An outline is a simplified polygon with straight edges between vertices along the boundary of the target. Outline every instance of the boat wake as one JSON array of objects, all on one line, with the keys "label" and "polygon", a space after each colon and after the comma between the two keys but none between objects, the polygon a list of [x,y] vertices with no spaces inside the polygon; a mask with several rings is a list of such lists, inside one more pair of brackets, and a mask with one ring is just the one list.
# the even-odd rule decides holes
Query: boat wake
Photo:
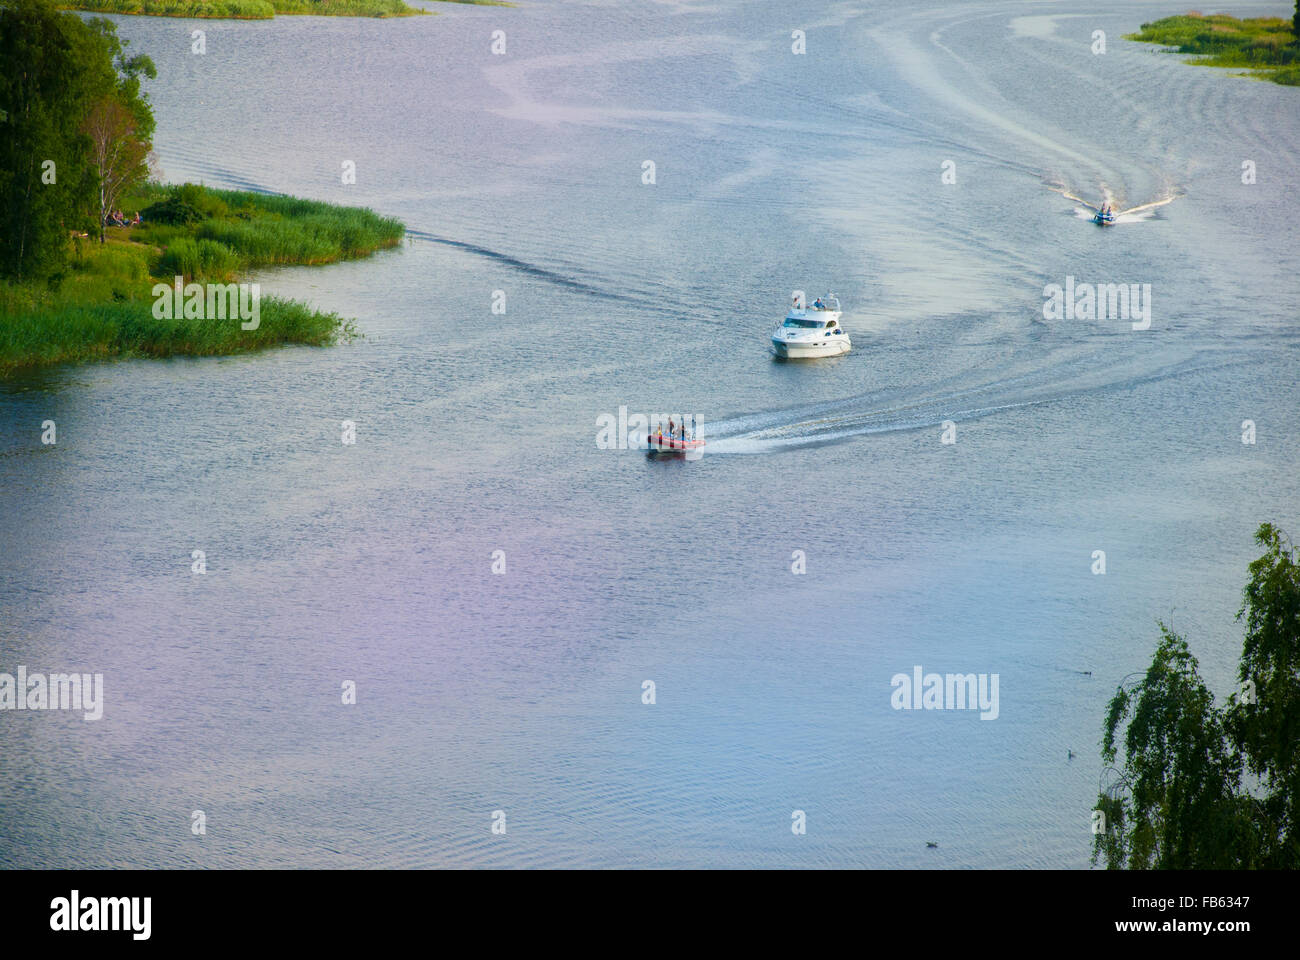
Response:
[{"label": "boat wake", "polygon": [[1084,361],[1072,375],[1063,378],[1059,368],[997,379],[970,387],[917,396],[870,394],[736,417],[703,425],[709,454],[753,455],[792,451],[875,434],[942,428],[945,421],[968,422],[1011,411],[1077,400],[1088,395],[1102,395],[1149,383],[1247,361],[1242,356],[1210,357],[1195,351],[1152,367],[1149,360],[1136,357],[1118,367],[1105,355],[1108,351]]},{"label": "boat wake", "polygon": [[[654,291],[632,290],[617,291],[601,285],[599,276],[588,280],[547,267],[477,243],[443,236],[407,225],[406,236],[413,240],[439,245],[491,260],[507,268],[558,287],[604,300],[628,303],[661,312],[669,310],[663,303],[662,294]],[[187,174],[192,170],[197,171],[201,181],[218,188],[249,191],[269,195],[285,195],[268,184],[252,179],[236,170],[185,150],[174,150],[173,153]],[[399,216],[383,210],[378,210],[381,214]]]},{"label": "boat wake", "polygon": [[1052,190],[1081,205],[1072,211],[1078,219],[1091,220],[1104,204],[1109,205],[1114,213],[1114,223],[1138,223],[1152,218],[1157,208],[1169,204],[1183,195],[1181,191],[1171,187],[1166,190],[1165,194],[1155,200],[1123,209],[1119,209],[1113,191],[1104,183],[1100,185],[1101,202],[1094,204],[1072,192],[1066,185],[1058,181],[1043,181]]},{"label": "boat wake", "polygon": [[491,259],[514,270],[555,285],[603,299],[625,302],[640,303],[639,298],[600,288],[571,276],[567,276],[499,251],[473,243],[439,236],[425,231],[407,227],[406,234],[411,238],[458,249],[474,255]]}]

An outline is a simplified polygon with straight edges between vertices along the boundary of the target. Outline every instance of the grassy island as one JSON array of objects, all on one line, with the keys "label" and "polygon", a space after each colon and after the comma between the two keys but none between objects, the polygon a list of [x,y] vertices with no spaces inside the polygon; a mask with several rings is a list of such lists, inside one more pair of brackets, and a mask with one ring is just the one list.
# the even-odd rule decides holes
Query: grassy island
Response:
[{"label": "grassy island", "polygon": [[[428,15],[433,11],[409,6],[402,0],[74,0],[59,5],[64,9],[102,13],[190,18],[237,19],[270,19],[277,15],[302,15],[356,17],[398,17]],[[445,2],[509,6],[500,0],[439,0]]]},{"label": "grassy island", "polygon": [[52,0],[0,0],[0,289],[0,378],[27,367],[116,357],[231,354],[287,343],[322,345],[356,334],[351,322],[295,302],[261,297],[260,285],[241,280],[250,270],[281,265],[313,265],[366,256],[400,243],[406,230],[400,222],[366,210],[277,195],[211,189],[191,184],[168,186],[153,181],[151,167],[155,121],[145,84],[158,75],[148,55],[130,54],[113,21],[61,11]]},{"label": "grassy island", "polygon": [[1287,85],[1300,85],[1300,52],[1293,21],[1275,17],[1240,19],[1225,15],[1207,16],[1194,12],[1186,15],[1169,17],[1142,25],[1138,33],[1126,35],[1126,39],[1175,47],[1178,53],[1200,55],[1194,63],[1205,66],[1243,69],[1260,78]]},{"label": "grassy island", "polygon": [[168,187],[150,183],[120,203],[125,211],[141,212],[143,223],[136,226],[108,226],[103,243],[90,235],[72,237],[65,268],[38,282],[0,282],[0,374],[47,364],[118,357],[233,354],[288,343],[324,345],[354,336],[353,325],[334,314],[315,312],[301,303],[273,298],[262,299],[258,328],[246,331],[236,319],[156,318],[154,286],[182,277],[185,283],[233,283],[252,269],[277,265],[320,264],[361,257],[399,244],[405,232],[402,223],[361,208],[342,207],[292,197],[210,189],[190,184]]}]

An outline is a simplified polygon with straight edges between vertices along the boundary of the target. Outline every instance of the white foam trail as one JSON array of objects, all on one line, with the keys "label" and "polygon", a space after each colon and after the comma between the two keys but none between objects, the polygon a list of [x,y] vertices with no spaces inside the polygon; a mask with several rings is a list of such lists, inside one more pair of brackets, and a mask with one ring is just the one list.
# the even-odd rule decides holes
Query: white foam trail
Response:
[{"label": "white foam trail", "polygon": [[[1142,212],[1135,213],[1128,211],[1115,213],[1114,224],[1139,223],[1154,217],[1154,210],[1143,207],[1137,209]],[[1075,208],[1074,213],[1077,218],[1085,220],[1093,220],[1095,208]]]},{"label": "white foam trail", "polygon": [[[1108,364],[1086,367],[1076,372],[1070,384],[1052,375],[1015,377],[945,394],[926,396],[832,416],[808,416],[807,408],[801,418],[796,410],[776,411],[766,415],[752,415],[712,424],[724,435],[707,438],[706,453],[725,455],[759,455],[824,445],[870,435],[937,428],[945,421],[967,422],[1008,411],[1056,403],[1088,394],[1109,392],[1122,387],[1174,377],[1228,363],[1243,362],[1240,358],[1211,359],[1192,354],[1154,368],[1139,363],[1136,369],[1121,371]],[[978,394],[993,394],[982,399]]]},{"label": "white foam trail", "polygon": [[1158,207],[1165,205],[1172,202],[1183,194],[1176,192],[1172,192],[1167,197],[1121,211],[1119,215],[1127,215],[1136,213],[1140,211],[1153,210]]},{"label": "white foam trail", "polygon": [[[1149,219],[1157,208],[1172,202],[1184,194],[1172,188],[1167,195],[1155,200],[1122,210],[1114,210],[1115,200],[1113,192],[1103,182],[1100,186],[1103,196],[1103,202],[1110,205],[1114,211],[1117,223],[1136,223]],[[1086,210],[1076,208],[1075,215],[1082,219],[1091,219],[1093,214],[1102,207],[1074,194],[1063,184],[1057,181],[1043,181],[1050,189],[1083,206]]]}]

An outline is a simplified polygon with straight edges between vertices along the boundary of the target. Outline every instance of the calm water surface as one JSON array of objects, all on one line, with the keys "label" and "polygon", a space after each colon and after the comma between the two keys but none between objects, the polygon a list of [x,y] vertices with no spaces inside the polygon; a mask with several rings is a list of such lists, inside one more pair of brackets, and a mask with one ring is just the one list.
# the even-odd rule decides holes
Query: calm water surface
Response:
[{"label": "calm water surface", "polygon": [[[1187,635],[1213,688],[1230,693],[1242,632],[1233,618],[1260,520],[1300,531],[1295,242],[1300,123],[1295,90],[1187,66],[1120,35],[1181,7],[1147,3],[830,3],[795,12],[783,3],[530,3],[518,9],[443,7],[439,17],[386,21],[284,17],[265,23],[119,18],[121,35],[156,61],[157,154],[166,177],[368,205],[408,223],[409,243],[363,262],[262,273],[263,289],[358,318],[363,342],[221,359],[117,363],[51,370],[0,386],[0,667],[103,672],[105,717],[11,712],[0,718],[0,865],[61,867],[470,866],[1087,867],[1104,705],[1120,679],[1150,662],[1159,616]],[[795,288],[841,297],[854,352],[823,363],[777,364],[767,356],[767,334]],[[710,446],[700,462],[649,463],[639,452],[597,449],[595,418],[619,409],[698,414]],[[927,671],[999,674],[1000,714],[892,710],[890,679],[920,663]],[[1066,280],[1152,284],[1151,330],[1117,320],[1044,320],[1043,287]],[[1062,190],[1093,200],[1109,189],[1120,209],[1177,198],[1106,231],[1086,223]],[[1283,14],[1282,7],[1227,4],[1235,14]],[[57,446],[39,443],[43,420],[58,422]],[[189,52],[194,27],[207,30],[207,54]],[[807,811],[807,836],[791,835],[793,809]],[[342,681],[357,682],[358,704],[340,705]],[[207,552],[207,575],[189,572],[193,549]],[[490,833],[491,811],[506,811],[508,834]],[[790,52],[793,29],[807,32],[807,55]],[[340,421],[356,422],[356,445],[340,443]],[[189,832],[194,809],[206,812],[207,836]],[[1258,443],[1241,444],[1242,420],[1257,423]],[[1256,162],[1258,183],[1241,184],[1242,160]],[[1093,550],[1106,551],[1106,576],[1091,574]]]}]

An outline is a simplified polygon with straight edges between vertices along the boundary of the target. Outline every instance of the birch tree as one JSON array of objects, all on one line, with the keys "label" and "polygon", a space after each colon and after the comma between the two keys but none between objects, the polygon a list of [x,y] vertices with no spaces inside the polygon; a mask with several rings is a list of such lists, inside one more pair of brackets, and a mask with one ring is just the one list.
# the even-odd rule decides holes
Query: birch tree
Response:
[{"label": "birch tree", "polygon": [[106,96],[96,102],[89,113],[83,128],[90,140],[91,148],[90,160],[97,187],[100,243],[105,241],[105,219],[114,210],[124,191],[144,181],[148,175],[149,144],[139,136],[134,116],[113,96]]}]

